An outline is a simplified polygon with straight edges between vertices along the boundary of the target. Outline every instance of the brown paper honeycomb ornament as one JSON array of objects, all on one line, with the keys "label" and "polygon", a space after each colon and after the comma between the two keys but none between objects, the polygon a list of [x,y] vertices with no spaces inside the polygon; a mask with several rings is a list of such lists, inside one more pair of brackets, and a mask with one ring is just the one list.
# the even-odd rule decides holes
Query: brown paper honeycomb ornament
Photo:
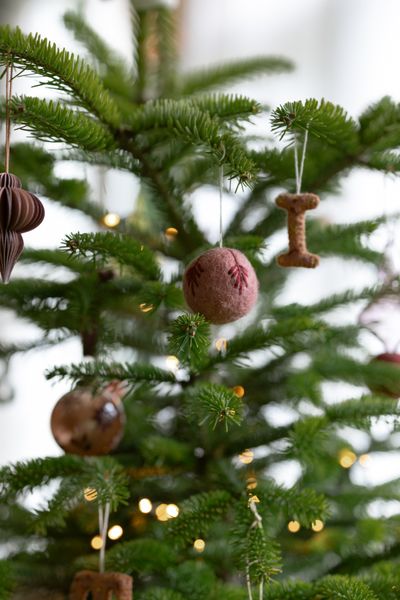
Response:
[{"label": "brown paper honeycomb ornament", "polygon": [[76,573],[70,589],[69,600],[86,600],[90,597],[93,600],[110,600],[114,598],[117,600],[132,600],[132,592],[133,582],[132,577],[125,574],[113,572],[105,573],[100,573],[88,570],[84,570]]}]

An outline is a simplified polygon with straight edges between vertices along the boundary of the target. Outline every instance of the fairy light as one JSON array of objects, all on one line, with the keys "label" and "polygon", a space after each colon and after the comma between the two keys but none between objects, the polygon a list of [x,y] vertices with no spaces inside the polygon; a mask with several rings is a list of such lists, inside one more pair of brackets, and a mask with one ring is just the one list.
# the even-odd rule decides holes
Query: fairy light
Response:
[{"label": "fairy light", "polygon": [[120,223],[121,221],[121,217],[116,213],[110,212],[105,215],[104,215],[102,220],[104,225],[111,228],[117,227]]},{"label": "fairy light", "polygon": [[162,522],[170,520],[167,511],[167,504],[163,503],[158,506],[157,507],[155,511],[157,519]]},{"label": "fairy light", "polygon": [[293,520],[289,522],[287,527],[288,527],[289,532],[293,533],[297,533],[300,530],[301,526],[299,522],[295,520]]},{"label": "fairy light", "polygon": [[324,523],[320,520],[318,519],[312,523],[312,530],[315,532],[319,532],[323,530],[324,528]]},{"label": "fairy light", "polygon": [[144,313],[147,313],[153,310],[154,309],[154,305],[153,304],[141,303],[139,306],[140,310]]},{"label": "fairy light", "polygon": [[204,540],[199,538],[200,539],[196,539],[193,544],[194,549],[199,553],[202,553],[205,549],[206,544]]},{"label": "fairy light", "polygon": [[149,514],[152,510],[152,502],[147,498],[143,498],[139,501],[138,505],[140,512],[144,514]]},{"label": "fairy light", "polygon": [[245,394],[245,388],[239,385],[232,388],[233,393],[239,398],[243,398]]},{"label": "fairy light", "polygon": [[95,488],[91,488],[89,487],[84,489],[83,494],[86,501],[91,502],[97,499],[97,491]]},{"label": "fairy light", "polygon": [[95,550],[99,550],[101,549],[103,544],[102,539],[100,535],[97,535],[93,537],[91,541],[91,547]]},{"label": "fairy light", "polygon": [[343,468],[348,469],[354,464],[357,459],[357,458],[356,454],[352,451],[348,449],[344,449],[340,451],[339,456],[339,463]]},{"label": "fairy light", "polygon": [[176,371],[178,369],[179,363],[179,359],[175,356],[171,355],[166,357],[166,365],[168,369],[172,371]]},{"label": "fairy light", "polygon": [[246,464],[250,464],[254,459],[254,454],[252,450],[248,449],[246,449],[239,455],[239,459],[241,463]]},{"label": "fairy light", "polygon": [[361,466],[365,468],[369,466],[371,459],[370,455],[368,454],[362,454],[359,458],[359,462]]},{"label": "fairy light", "polygon": [[257,483],[257,479],[254,477],[248,477],[246,483],[246,487],[248,490],[252,490],[256,488],[258,484]]},{"label": "fairy light", "polygon": [[178,517],[180,511],[178,506],[174,504],[168,504],[166,509],[166,513],[169,518],[174,518]]},{"label": "fairy light", "polygon": [[164,233],[168,240],[173,240],[178,234],[178,230],[174,227],[170,227],[166,228]]},{"label": "fairy light", "polygon": [[224,338],[218,338],[215,342],[215,346],[218,351],[221,352],[226,352],[227,348],[227,340]]},{"label": "fairy light", "polygon": [[109,539],[114,540],[116,540],[120,538],[123,534],[123,528],[119,525],[114,525],[109,529],[108,534]]}]

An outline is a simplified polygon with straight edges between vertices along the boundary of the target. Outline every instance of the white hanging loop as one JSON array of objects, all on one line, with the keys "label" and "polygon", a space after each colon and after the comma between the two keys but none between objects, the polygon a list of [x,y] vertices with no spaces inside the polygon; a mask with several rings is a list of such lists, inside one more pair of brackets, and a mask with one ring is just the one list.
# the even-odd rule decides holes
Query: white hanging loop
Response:
[{"label": "white hanging loop", "polygon": [[296,194],[301,194],[301,189],[304,167],[307,147],[308,141],[308,137],[309,131],[307,126],[305,130],[304,140],[300,162],[300,165],[299,162],[298,151],[297,136],[295,132],[294,137],[294,159],[295,167],[296,189]]},{"label": "white hanging loop", "polygon": [[224,146],[222,143],[222,148],[223,152],[222,156],[220,160],[219,173],[219,247],[222,248],[223,246],[223,221],[222,212],[223,194],[224,176],[224,172],[223,161],[226,155],[226,151]]}]

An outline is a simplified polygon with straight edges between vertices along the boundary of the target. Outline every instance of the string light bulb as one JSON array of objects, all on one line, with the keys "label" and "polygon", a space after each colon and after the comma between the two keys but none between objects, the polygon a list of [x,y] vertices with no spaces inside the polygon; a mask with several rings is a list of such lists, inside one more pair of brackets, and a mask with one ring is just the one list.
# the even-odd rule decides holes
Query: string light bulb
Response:
[{"label": "string light bulb", "polygon": [[206,544],[204,540],[199,538],[195,540],[193,546],[195,550],[199,553],[201,553],[204,551]]},{"label": "string light bulb", "polygon": [[178,517],[180,511],[178,506],[174,504],[168,504],[166,510],[166,514],[167,514],[169,518],[174,518]]},{"label": "string light bulb", "polygon": [[179,365],[179,359],[175,356],[171,355],[166,357],[166,365],[168,369],[172,371],[176,371],[178,369]]},{"label": "string light bulb", "polygon": [[178,230],[174,227],[170,227],[166,228],[164,233],[168,240],[173,240],[178,234]]},{"label": "string light bulb", "polygon": [[233,393],[239,398],[243,398],[245,394],[245,390],[243,386],[242,386],[239,385],[232,388]]},{"label": "string light bulb", "polygon": [[254,454],[252,450],[248,449],[245,449],[239,456],[239,460],[244,464],[250,464],[254,459]]},{"label": "string light bulb", "polygon": [[147,498],[143,498],[139,500],[138,506],[141,513],[145,514],[149,514],[152,510],[152,502]]},{"label": "string light bulb", "polygon": [[359,458],[359,462],[361,466],[365,468],[368,467],[371,460],[371,458],[369,454],[362,454]]},{"label": "string light bulb", "polygon": [[323,530],[324,528],[324,523],[320,520],[318,519],[312,523],[312,530],[315,532],[319,532]]},{"label": "string light bulb", "polygon": [[339,462],[340,466],[346,469],[348,469],[354,464],[357,459],[357,458],[356,454],[352,451],[346,448],[346,449],[341,450],[339,454]]},{"label": "string light bulb", "polygon": [[120,538],[123,534],[123,528],[119,525],[114,525],[109,529],[108,534],[109,539],[114,540],[116,540]]},{"label": "string light bulb", "polygon": [[248,490],[252,490],[256,488],[258,484],[257,485],[257,481],[256,477],[255,477],[251,476],[253,477],[248,477],[246,483],[246,487]]},{"label": "string light bulb", "polygon": [[215,346],[218,351],[222,353],[226,352],[227,348],[227,340],[224,338],[218,338],[215,342]]},{"label": "string light bulb", "polygon": [[158,505],[155,511],[157,519],[162,522],[170,520],[167,511],[167,504],[163,503],[159,505]]},{"label": "string light bulb", "polygon": [[116,213],[110,212],[103,216],[103,217],[102,221],[104,225],[110,228],[112,228],[116,227],[120,224],[121,220],[121,217]]},{"label": "string light bulb", "polygon": [[287,527],[288,527],[289,532],[293,533],[297,533],[300,530],[301,526],[299,522],[295,520],[293,520],[289,522]]},{"label": "string light bulb", "polygon": [[83,494],[86,501],[91,502],[97,499],[97,490],[94,488],[87,487],[89,488],[85,488]]},{"label": "string light bulb", "polygon": [[102,548],[103,542],[101,536],[97,535],[93,537],[91,541],[91,547],[95,550],[99,550]]},{"label": "string light bulb", "polygon": [[144,313],[147,313],[153,310],[154,309],[154,305],[153,304],[141,303],[139,306],[140,310]]}]

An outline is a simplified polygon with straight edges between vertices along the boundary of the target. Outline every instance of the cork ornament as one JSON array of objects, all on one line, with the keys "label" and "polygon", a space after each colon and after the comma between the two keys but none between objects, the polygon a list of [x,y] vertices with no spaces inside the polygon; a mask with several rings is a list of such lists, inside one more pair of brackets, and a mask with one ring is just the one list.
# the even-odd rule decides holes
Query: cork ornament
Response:
[{"label": "cork ornament", "polygon": [[11,123],[10,116],[10,100],[12,93],[12,65],[8,64],[6,68],[6,119],[5,128],[6,132],[5,149],[5,172],[0,174],[0,273],[4,284],[9,281],[12,270],[22,251],[24,246],[21,234],[36,228],[44,220],[44,208],[41,202],[34,194],[22,189],[20,179],[9,172],[10,152]]},{"label": "cork ornament", "polygon": [[86,600],[90,597],[93,600],[132,600],[132,592],[133,582],[132,577],[122,573],[113,572],[103,573],[88,570],[84,570],[75,574],[70,590],[69,600]]},{"label": "cork ornament", "polygon": [[319,265],[319,256],[308,252],[306,241],[306,224],[305,215],[306,211],[314,209],[318,206],[320,201],[318,195],[311,193],[301,193],[301,187],[308,137],[308,128],[306,128],[301,159],[299,164],[297,144],[297,140],[295,136],[294,151],[294,156],[296,183],[296,193],[286,193],[280,194],[276,200],[277,206],[287,211],[287,223],[289,243],[289,248],[287,253],[280,255],[277,259],[278,264],[282,267],[293,267],[314,268]]},{"label": "cork ornament", "polygon": [[235,321],[246,315],[253,307],[257,301],[259,284],[254,269],[244,254],[236,249],[223,247],[222,220],[222,206],[223,172],[221,165],[220,170],[220,236],[219,247],[208,250],[192,261],[186,269],[183,278],[183,291],[186,302],[192,311],[200,313],[210,322],[214,324],[223,324]]}]

